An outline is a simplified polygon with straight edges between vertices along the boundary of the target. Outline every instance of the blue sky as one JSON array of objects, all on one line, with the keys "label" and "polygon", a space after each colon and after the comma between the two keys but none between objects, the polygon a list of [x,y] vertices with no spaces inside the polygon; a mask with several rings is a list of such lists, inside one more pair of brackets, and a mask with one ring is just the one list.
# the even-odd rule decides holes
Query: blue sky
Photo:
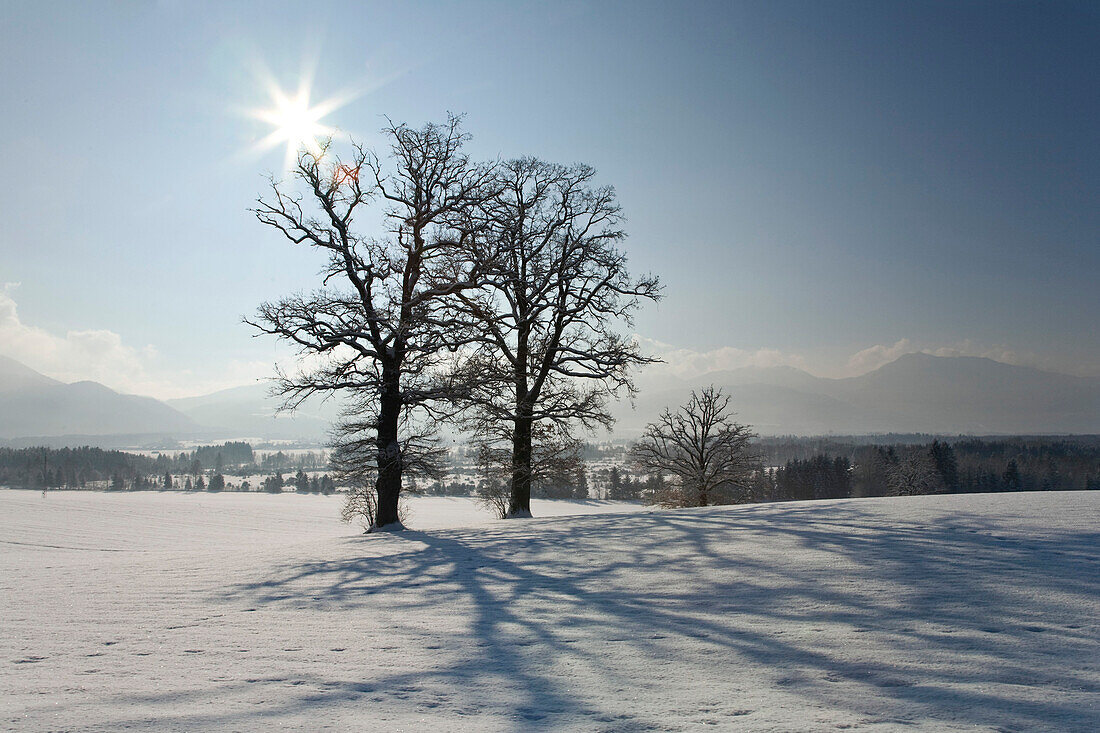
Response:
[{"label": "blue sky", "polygon": [[283,160],[283,150],[248,152],[271,128],[245,111],[271,105],[259,68],[289,91],[312,64],[314,101],[355,88],[361,95],[323,120],[370,144],[385,116],[415,124],[465,112],[475,157],[534,155],[558,162],[589,162],[618,192],[626,213],[632,269],[659,273],[667,286],[664,303],[642,310],[634,329],[682,375],[745,364],[788,363],[831,376],[864,370],[906,350],[975,354],[1075,373],[1100,374],[1100,288],[1100,4],[1047,2],[861,3],[185,3],[53,4],[12,2],[0,5],[0,213],[0,284],[0,351],[63,379],[95,378],[119,389],[165,396],[191,394],[260,377],[284,351],[239,322],[259,303],[313,284],[318,262],[253,221],[247,209]]}]

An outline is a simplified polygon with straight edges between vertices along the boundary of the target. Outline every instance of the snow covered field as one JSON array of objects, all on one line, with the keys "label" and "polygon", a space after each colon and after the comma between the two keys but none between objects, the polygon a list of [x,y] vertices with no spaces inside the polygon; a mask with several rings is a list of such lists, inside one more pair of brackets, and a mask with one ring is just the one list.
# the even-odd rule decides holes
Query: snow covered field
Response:
[{"label": "snow covered field", "polygon": [[419,530],[371,537],[338,521],[338,496],[50,493],[0,490],[0,728],[31,731],[204,730],[719,730],[1100,731],[1100,494],[1093,492],[873,499],[650,512],[608,503],[538,502],[537,514],[583,512],[587,515],[495,523],[462,499],[417,499],[409,523]]}]

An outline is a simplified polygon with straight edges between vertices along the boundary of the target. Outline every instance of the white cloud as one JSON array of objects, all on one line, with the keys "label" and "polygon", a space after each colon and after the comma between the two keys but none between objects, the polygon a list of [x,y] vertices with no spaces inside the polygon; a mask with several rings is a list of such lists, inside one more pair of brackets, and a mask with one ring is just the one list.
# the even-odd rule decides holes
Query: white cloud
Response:
[{"label": "white cloud", "polygon": [[[92,379],[121,392],[153,396],[162,399],[197,395],[253,382],[274,373],[270,360],[237,360],[211,366],[202,374],[190,369],[165,369],[154,345],[136,347],[126,344],[118,333],[106,329],[72,330],[61,335],[21,322],[13,294],[19,283],[1,283],[0,288],[0,355],[11,357],[48,376],[67,382]],[[1002,362],[1070,373],[1088,373],[1029,352],[1020,352],[1005,346],[985,346],[968,340],[946,345],[926,345],[903,338],[891,344],[877,344],[861,350],[848,357],[825,359],[768,347],[742,348],[727,346],[705,351],[682,348],[646,337],[634,336],[644,354],[664,360],[644,370],[643,378],[658,385],[668,378],[690,380],[710,372],[747,367],[791,366],[822,376],[856,376],[878,368],[907,353],[920,352],[941,356],[980,356]],[[293,372],[296,359],[287,353],[285,366]]]},{"label": "white cloud", "polygon": [[747,367],[763,367],[790,366],[802,369],[807,369],[806,359],[798,354],[788,353],[772,348],[742,349],[728,346],[706,351],[697,351],[678,347],[645,337],[634,336],[644,354],[662,359],[664,363],[648,368],[648,374],[654,376],[665,375],[687,380],[710,372]]},{"label": "white cloud", "polygon": [[831,357],[812,356],[765,347],[747,349],[732,347],[723,347],[707,351],[697,351],[678,347],[652,339],[635,336],[644,354],[661,359],[665,362],[645,369],[645,377],[657,380],[666,377],[692,379],[713,371],[750,367],[791,366],[819,376],[842,377],[858,376],[874,370],[908,353],[923,353],[945,357],[971,356],[988,358],[1003,363],[1072,374],[1096,374],[1096,370],[1090,371],[1030,352],[1022,352],[1003,345],[984,345],[968,340],[945,345],[920,344],[908,338],[902,338],[891,344],[877,344],[861,350],[845,358],[842,354]]},{"label": "white cloud", "polygon": [[271,373],[271,363],[258,361],[233,361],[219,370],[216,377],[204,377],[187,370],[167,371],[157,367],[158,355],[153,345],[135,347],[124,344],[120,335],[110,330],[72,330],[61,336],[20,321],[16,302],[11,294],[18,284],[6,283],[0,290],[0,354],[14,359],[50,377],[66,382],[89,380],[99,382],[121,392],[153,396],[161,399],[198,394],[249,382]]},{"label": "white cloud", "polygon": [[843,376],[856,376],[872,371],[895,360],[902,355],[914,352],[918,350],[908,338],[902,338],[890,346],[882,345],[876,345],[862,350],[854,354],[849,358]]},{"label": "white cloud", "polygon": [[948,345],[918,345],[906,337],[890,345],[876,345],[859,351],[848,360],[843,376],[856,376],[874,370],[908,353],[922,353],[943,357],[980,357],[1011,365],[1024,366],[1068,374],[1095,375],[1097,371],[1088,369],[1088,365],[1069,364],[1059,360],[1041,356],[1033,352],[1016,350],[1004,345],[982,345],[968,339]]}]

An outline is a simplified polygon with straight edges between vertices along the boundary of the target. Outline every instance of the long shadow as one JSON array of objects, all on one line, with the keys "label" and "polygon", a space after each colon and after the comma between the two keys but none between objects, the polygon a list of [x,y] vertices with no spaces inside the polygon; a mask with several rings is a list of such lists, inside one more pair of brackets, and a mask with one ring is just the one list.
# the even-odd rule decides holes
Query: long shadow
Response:
[{"label": "long shadow", "polygon": [[[896,710],[896,723],[939,721],[1013,729],[1100,730],[1100,709],[1080,702],[1081,695],[1100,695],[1100,532],[1013,527],[980,515],[937,516],[929,523],[901,519],[867,499],[846,502],[546,519],[485,529],[420,532],[345,540],[336,559],[285,565],[261,580],[232,587],[211,601],[294,609],[363,611],[363,623],[389,624],[392,643],[430,640],[445,648],[430,669],[375,674],[364,680],[315,680],[327,695],[291,691],[264,710],[269,717],[400,691],[430,695],[433,689],[455,691],[438,715],[457,708],[506,713],[516,730],[555,727],[560,720],[583,719],[618,731],[661,725],[660,710],[644,707],[629,714],[603,697],[579,691],[561,671],[577,665],[595,673],[611,691],[627,692],[639,684],[629,659],[677,662],[676,672],[724,679],[736,664],[772,675],[764,684],[823,708],[867,715],[866,695]],[[179,721],[202,727],[229,725],[247,713],[208,711]],[[883,656],[848,654],[843,642],[869,633]],[[451,608],[452,626],[433,629],[423,623],[446,620]],[[702,660],[699,650],[720,652]]]}]

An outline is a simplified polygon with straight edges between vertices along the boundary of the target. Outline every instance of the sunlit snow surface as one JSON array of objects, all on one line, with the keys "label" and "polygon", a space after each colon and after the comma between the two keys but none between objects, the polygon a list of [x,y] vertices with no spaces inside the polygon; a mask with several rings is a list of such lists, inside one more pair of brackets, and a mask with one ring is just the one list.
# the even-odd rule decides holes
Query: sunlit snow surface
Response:
[{"label": "sunlit snow surface", "polygon": [[202,730],[753,730],[1100,731],[1100,494],[1093,492],[873,499],[642,513],[619,504],[536,503],[535,514],[594,512],[586,515],[494,523],[463,499],[417,499],[407,524],[421,530],[370,536],[337,521],[339,498],[309,496],[0,492],[0,728],[31,731]]}]

